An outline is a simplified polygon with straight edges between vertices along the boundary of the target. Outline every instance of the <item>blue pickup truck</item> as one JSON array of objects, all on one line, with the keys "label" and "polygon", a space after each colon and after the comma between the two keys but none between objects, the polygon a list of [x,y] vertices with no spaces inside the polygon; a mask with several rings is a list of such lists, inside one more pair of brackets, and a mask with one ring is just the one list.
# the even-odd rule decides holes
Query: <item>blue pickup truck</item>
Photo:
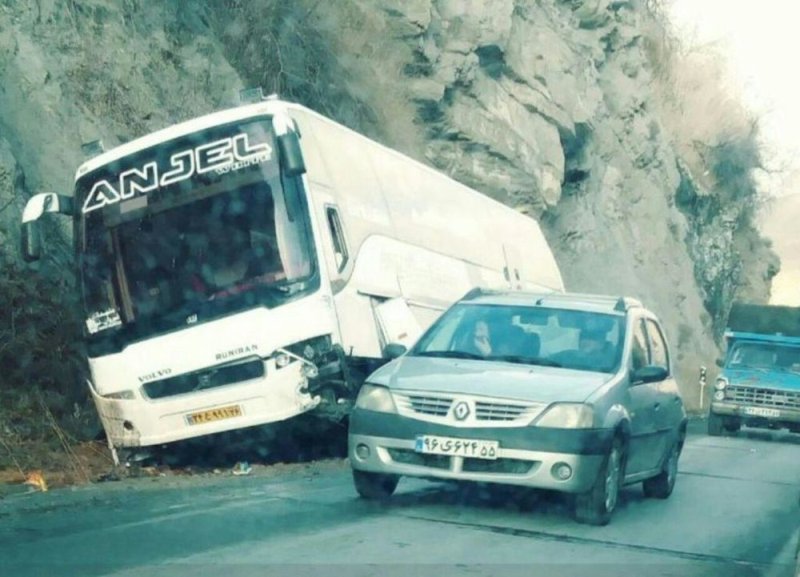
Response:
[{"label": "blue pickup truck", "polygon": [[786,428],[800,434],[800,308],[792,307],[735,303],[731,310],[725,335],[727,350],[724,362],[719,363],[722,369],[716,381],[708,418],[708,433],[715,436],[738,431],[742,425],[774,429]]}]

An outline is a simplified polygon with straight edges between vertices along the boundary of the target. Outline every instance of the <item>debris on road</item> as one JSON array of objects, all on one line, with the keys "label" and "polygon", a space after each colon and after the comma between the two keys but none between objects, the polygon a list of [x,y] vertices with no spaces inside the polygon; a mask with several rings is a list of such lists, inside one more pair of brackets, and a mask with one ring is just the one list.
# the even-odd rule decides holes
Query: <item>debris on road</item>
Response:
[{"label": "debris on road", "polygon": [[48,486],[46,481],[41,471],[37,470],[31,472],[27,474],[26,478],[23,484],[31,486],[38,490],[42,492],[48,491]]},{"label": "debris on road", "polygon": [[252,472],[252,468],[247,461],[241,461],[236,464],[233,469],[232,472],[233,475],[241,476],[242,475],[248,475]]}]

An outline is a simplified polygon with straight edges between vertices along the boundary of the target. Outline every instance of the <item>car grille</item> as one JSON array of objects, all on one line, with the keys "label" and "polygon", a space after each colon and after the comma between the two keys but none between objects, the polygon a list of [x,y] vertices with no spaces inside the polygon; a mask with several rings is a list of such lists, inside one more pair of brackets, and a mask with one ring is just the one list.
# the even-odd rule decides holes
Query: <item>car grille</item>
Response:
[{"label": "car grille", "polygon": [[389,448],[388,452],[393,461],[399,463],[439,469],[450,469],[451,457],[442,455],[435,455],[418,453],[412,450],[404,449]]},{"label": "car grille", "polygon": [[446,416],[448,413],[453,401],[452,397],[432,396],[395,394],[395,398],[401,408],[417,413],[435,416]]},{"label": "car grille", "polygon": [[476,415],[476,420],[489,421],[512,421],[517,419],[524,415],[531,407],[531,405],[515,404],[509,404],[479,401],[475,403]]},{"label": "car grille", "polygon": [[[512,402],[505,400],[494,400],[483,399],[473,401],[475,421],[484,422],[501,422],[508,423],[523,419],[530,421],[542,409],[543,405],[538,403]],[[393,392],[394,398],[401,413],[411,416],[418,415],[443,419],[447,417],[456,400],[455,396],[430,393],[405,393]],[[465,398],[459,395],[459,401]]]},{"label": "car grille", "polygon": [[[462,471],[472,473],[509,474],[523,475],[528,473],[537,463],[533,461],[528,461],[519,459],[503,458],[492,460],[469,458],[463,458]],[[387,450],[392,460],[397,463],[417,466],[441,470],[450,470],[452,457],[440,455],[424,454],[408,449],[388,448]]]},{"label": "car grille", "polygon": [[737,403],[750,405],[789,409],[800,409],[800,393],[770,389],[736,386],[729,386],[726,390],[726,399]]},{"label": "car grille", "polygon": [[150,382],[143,385],[142,390],[148,398],[155,399],[164,398],[224,386],[262,377],[265,373],[264,363],[259,357],[251,360],[218,366],[157,381]]},{"label": "car grille", "polygon": [[536,462],[517,459],[503,458],[492,460],[465,458],[462,467],[463,472],[495,473],[500,474],[514,474],[523,475],[528,473],[536,463]]}]

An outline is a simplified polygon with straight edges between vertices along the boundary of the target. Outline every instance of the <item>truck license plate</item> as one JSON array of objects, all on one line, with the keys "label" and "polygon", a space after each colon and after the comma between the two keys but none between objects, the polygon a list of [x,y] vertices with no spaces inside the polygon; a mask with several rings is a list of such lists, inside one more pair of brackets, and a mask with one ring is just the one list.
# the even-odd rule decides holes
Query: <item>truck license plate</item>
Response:
[{"label": "truck license plate", "polygon": [[493,460],[497,459],[497,453],[499,446],[498,441],[463,439],[425,435],[416,436],[415,451],[421,453],[484,459],[489,460]]},{"label": "truck license plate", "polygon": [[747,415],[765,417],[778,418],[781,414],[779,410],[767,408],[759,407],[745,407],[743,412]]}]

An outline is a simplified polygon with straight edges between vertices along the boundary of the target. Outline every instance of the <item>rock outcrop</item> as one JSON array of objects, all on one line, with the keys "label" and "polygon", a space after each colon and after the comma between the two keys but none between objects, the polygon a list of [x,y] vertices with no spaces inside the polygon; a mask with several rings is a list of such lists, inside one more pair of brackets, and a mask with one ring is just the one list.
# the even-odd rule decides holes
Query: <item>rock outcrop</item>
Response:
[{"label": "rock outcrop", "polygon": [[[665,320],[686,397],[696,404],[696,371],[700,363],[711,366],[718,353],[717,334],[731,301],[738,294],[765,301],[778,263],[753,226],[744,201],[733,202],[714,184],[701,184],[683,162],[659,111],[647,31],[658,24],[639,0],[355,0],[246,3],[242,1],[176,3],[166,0],[72,1],[64,0],[1,0],[0,13],[0,252],[16,251],[19,211],[29,193],[46,190],[69,192],[83,142],[99,138],[109,147],[172,123],[228,105],[241,87],[259,85],[308,105],[409,154],[502,201],[540,219],[557,255],[569,290],[639,296]],[[62,250],[52,251],[51,275],[67,271],[69,229],[59,230]]]}]

